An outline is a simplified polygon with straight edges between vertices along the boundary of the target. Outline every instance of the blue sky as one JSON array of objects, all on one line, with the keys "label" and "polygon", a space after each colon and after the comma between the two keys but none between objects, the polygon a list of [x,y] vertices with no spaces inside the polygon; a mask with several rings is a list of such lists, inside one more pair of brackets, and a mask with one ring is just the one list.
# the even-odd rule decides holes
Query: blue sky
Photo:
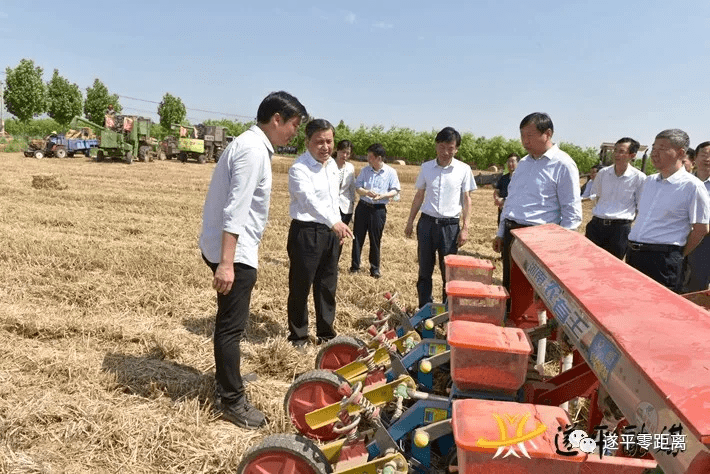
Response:
[{"label": "blue sky", "polygon": [[[650,145],[656,133],[665,128],[682,128],[689,133],[692,145],[710,139],[709,112],[710,1],[553,1],[543,2],[499,1],[437,2],[404,1],[316,2],[189,2],[175,1],[67,2],[0,0],[0,68],[15,67],[23,57],[33,59],[49,81],[54,68],[84,91],[97,78],[118,95],[157,102],[168,92],[183,99],[193,123],[220,115],[200,112],[196,109],[233,114],[227,117],[246,120],[255,116],[259,102],[270,91],[283,89],[299,97],[311,114],[337,123],[342,118],[350,127],[379,125],[428,130],[450,126],[477,136],[517,138],[520,119],[532,111],[548,111],[555,125],[555,140],[591,147],[628,135]],[[156,104],[123,98],[124,111],[156,117]]]}]

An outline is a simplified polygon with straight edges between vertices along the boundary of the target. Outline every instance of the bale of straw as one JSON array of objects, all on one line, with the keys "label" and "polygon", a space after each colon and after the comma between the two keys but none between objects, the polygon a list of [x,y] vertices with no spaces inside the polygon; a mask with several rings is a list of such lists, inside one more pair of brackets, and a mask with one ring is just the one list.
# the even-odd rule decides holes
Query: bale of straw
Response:
[{"label": "bale of straw", "polygon": [[32,183],[32,187],[38,189],[51,189],[64,190],[68,188],[67,184],[62,182],[57,175],[33,175]]}]

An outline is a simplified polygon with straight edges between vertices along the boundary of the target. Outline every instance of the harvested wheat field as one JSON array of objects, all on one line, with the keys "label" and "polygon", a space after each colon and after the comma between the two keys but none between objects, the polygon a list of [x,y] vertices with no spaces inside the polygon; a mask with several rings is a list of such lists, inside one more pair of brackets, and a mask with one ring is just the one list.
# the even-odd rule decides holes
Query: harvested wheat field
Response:
[{"label": "harvested wheat field", "polygon": [[[254,433],[214,419],[211,411],[214,372],[211,335],[216,304],[209,268],[202,262],[197,245],[203,202],[214,166],[170,161],[147,163],[96,163],[85,158],[34,160],[17,153],[0,155],[0,473],[72,473],[235,472],[242,454],[268,434],[292,431],[283,414],[283,397],[295,375],[311,369],[317,348],[309,345],[305,356],[286,343],[288,194],[286,173],[291,159],[275,157],[270,222],[262,242],[258,280],[252,296],[252,314],[243,346],[243,373],[255,373],[258,379],[247,386],[250,399],[271,419],[268,427]],[[390,205],[383,243],[381,280],[371,279],[367,273],[348,275],[350,245],[346,244],[340,264],[336,329],[341,334],[361,334],[383,301],[382,293],[396,289],[405,304],[416,306],[416,242],[403,236],[418,167],[396,165],[403,187],[401,200]],[[495,231],[496,211],[492,203],[492,188],[473,192],[473,216],[469,241],[459,253],[495,261],[490,243]],[[434,277],[436,298],[442,291],[437,269]],[[495,279],[500,282],[499,261]],[[587,204],[584,221],[591,215]]]}]

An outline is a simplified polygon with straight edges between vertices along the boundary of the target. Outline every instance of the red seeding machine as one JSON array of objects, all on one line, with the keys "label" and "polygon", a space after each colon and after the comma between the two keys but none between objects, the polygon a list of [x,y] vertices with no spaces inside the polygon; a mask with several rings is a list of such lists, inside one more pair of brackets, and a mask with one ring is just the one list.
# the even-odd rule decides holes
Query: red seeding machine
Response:
[{"label": "red seeding machine", "polygon": [[[710,474],[710,319],[707,309],[710,292],[678,296],[586,240],[581,234],[550,225],[513,230],[511,293],[491,283],[493,267],[489,262],[462,256],[447,256],[447,305],[429,304],[410,315],[400,309],[394,296],[387,295],[388,305],[370,329],[370,342],[344,337],[320,350],[315,370],[299,377],[286,395],[285,407],[298,434],[271,435],[244,456],[238,472],[294,474],[521,473],[633,473]],[[559,376],[545,376],[542,372],[547,338],[555,338],[564,350]],[[566,403],[579,397],[590,398],[586,426],[572,423]],[[506,315],[506,303],[510,296],[510,312]]]}]

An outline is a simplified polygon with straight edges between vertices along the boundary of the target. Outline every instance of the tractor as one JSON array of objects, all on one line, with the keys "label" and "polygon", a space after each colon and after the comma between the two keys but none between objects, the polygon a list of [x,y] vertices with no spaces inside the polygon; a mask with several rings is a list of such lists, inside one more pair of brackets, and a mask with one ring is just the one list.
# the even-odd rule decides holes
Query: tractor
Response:
[{"label": "tractor", "polygon": [[99,145],[96,157],[97,162],[115,158],[124,160],[128,164],[132,163],[135,157],[144,162],[152,161],[157,155],[157,139],[151,136],[151,129],[152,123],[151,119],[142,117],[122,115],[107,115],[105,121],[106,127],[100,126],[86,119],[76,116],[72,122],[72,127],[76,127],[81,122],[99,131]]}]

